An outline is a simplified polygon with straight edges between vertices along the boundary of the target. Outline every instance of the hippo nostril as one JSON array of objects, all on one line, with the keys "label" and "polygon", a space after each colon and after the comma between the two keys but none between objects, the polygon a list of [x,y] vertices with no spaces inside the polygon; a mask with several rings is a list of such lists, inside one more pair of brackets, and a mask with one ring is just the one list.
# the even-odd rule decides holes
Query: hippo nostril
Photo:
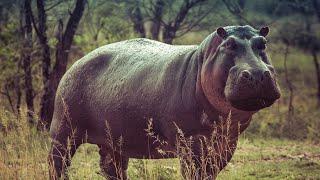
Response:
[{"label": "hippo nostril", "polygon": [[264,73],[264,77],[267,79],[272,77],[271,76],[270,71],[265,71]]},{"label": "hippo nostril", "polygon": [[250,79],[251,75],[249,71],[247,70],[245,70],[241,72],[241,77],[245,78],[246,79]]},{"label": "hippo nostril", "polygon": [[270,71],[265,71],[264,74],[264,76],[268,77],[269,75],[270,77]]}]

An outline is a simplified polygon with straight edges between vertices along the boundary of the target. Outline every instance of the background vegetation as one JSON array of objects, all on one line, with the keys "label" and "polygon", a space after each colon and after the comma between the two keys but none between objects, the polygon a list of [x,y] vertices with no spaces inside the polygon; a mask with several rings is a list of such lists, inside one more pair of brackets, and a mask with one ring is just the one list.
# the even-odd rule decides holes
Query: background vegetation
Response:
[{"label": "background vegetation", "polygon": [[[240,144],[232,161],[218,177],[222,179],[253,179],[257,178],[294,179],[320,179],[320,70],[318,57],[320,49],[320,0],[267,0],[263,1],[239,0],[74,0],[0,0],[0,179],[42,179],[48,177],[46,158],[50,146],[47,131],[52,115],[54,95],[58,82],[68,67],[85,54],[102,45],[131,38],[145,37],[173,44],[198,44],[219,26],[248,24],[257,28],[268,25],[271,30],[268,40],[268,51],[277,71],[282,93],[281,99],[270,108],[263,110],[256,115],[251,124],[242,137]],[[162,160],[156,161],[134,160],[130,162],[129,175],[132,179],[173,179],[180,178],[178,160]],[[70,177],[74,179],[100,179],[96,146],[86,145],[80,148],[70,169]]]}]

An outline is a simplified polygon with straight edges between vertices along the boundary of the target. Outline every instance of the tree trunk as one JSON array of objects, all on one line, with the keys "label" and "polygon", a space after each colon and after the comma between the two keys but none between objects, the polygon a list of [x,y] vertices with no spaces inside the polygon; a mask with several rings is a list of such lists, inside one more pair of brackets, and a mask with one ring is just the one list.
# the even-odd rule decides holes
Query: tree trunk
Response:
[{"label": "tree trunk", "polygon": [[136,1],[134,6],[128,9],[129,12],[128,13],[132,22],[133,22],[134,26],[134,30],[141,38],[145,38],[146,37],[146,33],[145,31],[143,18],[139,4],[140,4],[139,1]]},{"label": "tree trunk", "polygon": [[315,66],[317,81],[317,105],[320,106],[320,67],[319,62],[317,58],[317,52],[313,50],[312,52],[313,60]]},{"label": "tree trunk", "polygon": [[[39,23],[38,24],[38,29],[37,34],[41,45],[42,61],[42,79],[44,88],[44,92],[48,92],[49,85],[49,81],[50,73],[49,75],[51,62],[50,55],[50,48],[47,41],[46,29],[47,31],[46,23],[46,19],[45,4],[44,0],[37,0],[38,18]],[[37,128],[39,129],[43,129],[43,119],[45,111],[41,110],[43,111],[40,111],[40,120],[38,121]],[[40,106],[42,108],[48,99],[47,96],[43,95],[41,99]]]},{"label": "tree trunk", "polygon": [[164,28],[163,35],[163,41],[168,44],[172,44],[174,37],[175,39],[176,31],[173,27],[169,26],[165,26]]},{"label": "tree trunk", "polygon": [[34,110],[34,106],[33,102],[34,96],[32,83],[31,64],[32,41],[32,37],[31,12],[31,0],[25,0],[24,7],[25,18],[24,35],[24,45],[22,54],[23,58],[23,62],[24,76],[25,82],[24,80],[25,86],[25,95],[27,107],[27,114],[28,120],[30,124],[34,124],[33,115]]},{"label": "tree trunk", "polygon": [[173,40],[176,36],[176,34],[180,27],[183,22],[187,16],[190,10],[191,9],[200,3],[205,1],[207,0],[195,0],[193,1],[185,1],[181,6],[178,13],[173,21],[164,26],[163,35],[163,41],[168,44],[172,44]]},{"label": "tree trunk", "polygon": [[248,24],[253,27],[254,27],[254,24],[247,19],[243,14],[243,8],[245,7],[246,1],[244,0],[238,0],[238,3],[237,1],[227,0],[222,0],[222,1],[226,7],[228,11],[238,19],[239,26],[240,25],[244,25]]},{"label": "tree trunk", "polygon": [[47,82],[49,78],[50,64],[51,61],[50,56],[50,48],[47,41],[46,29],[47,31],[46,22],[46,13],[44,7],[45,7],[44,0],[37,0],[38,18],[39,23],[38,28],[38,36],[40,43],[42,47],[42,68],[43,82],[44,86]]},{"label": "tree trunk", "polygon": [[2,4],[0,4],[0,34],[2,32],[2,28],[4,23],[3,22],[3,10],[4,8]]},{"label": "tree trunk", "polygon": [[288,116],[288,121],[291,122],[293,113],[294,113],[293,98],[294,100],[294,94],[293,90],[294,92],[293,86],[289,78],[289,74],[287,66],[287,62],[289,51],[289,44],[286,44],[285,50],[284,53],[284,63],[285,77],[286,83],[288,87],[289,91],[289,96],[288,109],[288,113],[287,118]]},{"label": "tree trunk", "polygon": [[161,22],[163,14],[164,2],[163,0],[157,0],[155,4],[155,8],[152,21],[151,31],[152,39],[157,40],[159,40],[160,37],[159,36],[161,26]]},{"label": "tree trunk", "polygon": [[15,112],[15,108],[14,110],[13,102],[11,97],[9,88],[9,84],[6,83],[4,86],[4,88],[5,92],[1,92],[2,95],[6,96],[9,103],[11,109],[14,114]]},{"label": "tree trunk", "polygon": [[313,1],[313,6],[316,14],[319,22],[320,22],[320,4],[319,0],[313,0],[312,3]]},{"label": "tree trunk", "polygon": [[20,78],[18,77],[16,77],[15,82],[14,81],[15,86],[16,100],[17,98],[16,102],[17,116],[19,119],[21,114],[20,108],[21,106],[21,97],[22,95],[20,85]]},{"label": "tree trunk", "polygon": [[151,33],[153,41],[154,40],[158,40],[160,39],[159,35],[160,31],[161,23],[155,19],[156,20],[153,20],[151,28]]},{"label": "tree trunk", "polygon": [[[48,82],[48,87],[44,93],[43,98],[47,100],[43,104],[40,111],[41,117],[41,123],[44,129],[48,129],[51,123],[53,114],[54,106],[54,100],[56,92],[59,82],[66,71],[68,61],[68,57],[69,53],[75,33],[77,29],[79,23],[82,17],[86,1],[87,0],[77,0],[75,7],[69,18],[65,31],[61,37],[58,41],[56,48],[56,60],[55,65],[51,74],[50,73],[50,78]],[[61,22],[60,20],[60,24],[62,24]]]}]

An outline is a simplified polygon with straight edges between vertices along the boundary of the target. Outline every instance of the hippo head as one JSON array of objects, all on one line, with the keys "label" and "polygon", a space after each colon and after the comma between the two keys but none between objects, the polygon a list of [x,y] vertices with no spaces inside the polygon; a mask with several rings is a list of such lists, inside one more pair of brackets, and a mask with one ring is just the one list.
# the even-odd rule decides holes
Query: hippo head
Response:
[{"label": "hippo head", "polygon": [[259,31],[249,26],[228,26],[230,27],[219,28],[211,36],[204,46],[204,58],[201,73],[201,84],[205,95],[209,101],[217,110],[225,112],[232,110],[249,111],[254,112],[271,105],[280,97],[280,90],[275,77],[275,71],[266,53],[266,37],[269,31],[268,27],[261,28]]}]

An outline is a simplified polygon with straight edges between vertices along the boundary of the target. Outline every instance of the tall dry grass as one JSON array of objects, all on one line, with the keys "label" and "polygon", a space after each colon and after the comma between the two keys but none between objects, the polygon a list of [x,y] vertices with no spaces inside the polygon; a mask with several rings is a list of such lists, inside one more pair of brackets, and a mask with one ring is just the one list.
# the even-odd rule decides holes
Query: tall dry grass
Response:
[{"label": "tall dry grass", "polygon": [[0,118],[1,122],[0,135],[0,179],[45,179],[48,177],[48,173],[47,154],[50,148],[49,137],[47,133],[38,133],[35,127],[30,127],[30,126],[25,115],[26,110],[24,108],[22,111],[22,115],[18,117],[13,114],[13,113],[0,109]]}]

